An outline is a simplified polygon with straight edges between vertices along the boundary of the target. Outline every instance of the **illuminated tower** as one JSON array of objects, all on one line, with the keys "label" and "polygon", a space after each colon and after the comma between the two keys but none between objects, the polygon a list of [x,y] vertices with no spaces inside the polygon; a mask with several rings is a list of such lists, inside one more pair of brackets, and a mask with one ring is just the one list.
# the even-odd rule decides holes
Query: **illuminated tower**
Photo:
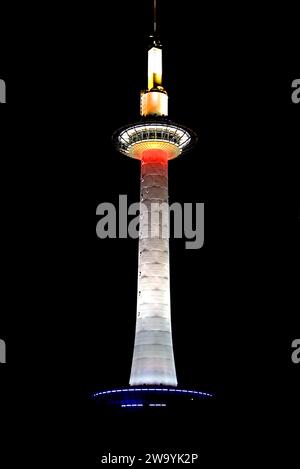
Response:
[{"label": "illuminated tower", "polygon": [[177,386],[177,381],[173,350],[171,323],[170,297],[169,250],[168,166],[169,161],[176,158],[192,148],[196,140],[196,136],[191,130],[173,123],[168,118],[168,95],[162,83],[162,48],[156,32],[156,0],[154,0],[154,31],[148,53],[148,88],[141,92],[140,112],[142,120],[132,125],[128,125],[114,133],[113,139],[116,148],[123,154],[141,162],[140,222],[139,241],[138,284],[136,330],[130,385],[154,385]]}]

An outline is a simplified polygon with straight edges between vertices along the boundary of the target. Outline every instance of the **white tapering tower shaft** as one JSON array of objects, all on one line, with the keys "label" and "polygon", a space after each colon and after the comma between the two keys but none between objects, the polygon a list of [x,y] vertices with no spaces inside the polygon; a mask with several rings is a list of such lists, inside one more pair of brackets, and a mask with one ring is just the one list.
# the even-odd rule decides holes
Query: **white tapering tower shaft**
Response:
[{"label": "white tapering tower shaft", "polygon": [[170,297],[169,257],[169,220],[168,197],[168,153],[159,149],[150,149],[143,151],[141,171],[141,205],[139,247],[138,289],[136,331],[133,359],[130,381],[130,385],[143,385],[153,384],[160,385],[177,386],[177,380],[174,359],[171,326]]}]

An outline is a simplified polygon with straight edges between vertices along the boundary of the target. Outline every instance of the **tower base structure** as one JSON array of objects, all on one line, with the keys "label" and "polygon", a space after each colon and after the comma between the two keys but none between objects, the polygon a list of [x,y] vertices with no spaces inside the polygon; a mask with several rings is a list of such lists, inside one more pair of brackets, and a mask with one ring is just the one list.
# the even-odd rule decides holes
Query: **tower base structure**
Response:
[{"label": "tower base structure", "polygon": [[204,400],[211,400],[214,396],[212,393],[186,389],[179,389],[172,387],[168,387],[162,386],[160,387],[150,386],[139,387],[121,388],[97,392],[92,395],[93,400],[99,405],[108,408],[110,407],[125,410],[149,410],[158,408],[163,409],[181,408],[188,407],[192,410],[198,404]]}]

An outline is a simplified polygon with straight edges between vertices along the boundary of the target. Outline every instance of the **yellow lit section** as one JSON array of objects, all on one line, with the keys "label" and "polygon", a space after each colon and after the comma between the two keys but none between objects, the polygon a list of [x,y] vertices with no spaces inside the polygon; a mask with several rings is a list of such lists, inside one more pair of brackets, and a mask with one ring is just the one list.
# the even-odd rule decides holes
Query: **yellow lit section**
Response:
[{"label": "yellow lit section", "polygon": [[141,115],[144,116],[154,115],[161,116],[168,116],[168,96],[166,92],[160,91],[151,91],[141,94]]},{"label": "yellow lit section", "polygon": [[181,149],[176,145],[172,143],[160,140],[156,141],[154,140],[152,141],[147,140],[135,144],[130,148],[129,153],[130,157],[137,159],[142,159],[143,153],[149,150],[157,150],[164,151],[168,160],[173,159],[177,157],[181,154]]},{"label": "yellow lit section", "polygon": [[152,47],[148,52],[148,89],[151,90],[152,88],[156,88],[157,86],[161,86],[162,82],[162,49],[156,47]]}]

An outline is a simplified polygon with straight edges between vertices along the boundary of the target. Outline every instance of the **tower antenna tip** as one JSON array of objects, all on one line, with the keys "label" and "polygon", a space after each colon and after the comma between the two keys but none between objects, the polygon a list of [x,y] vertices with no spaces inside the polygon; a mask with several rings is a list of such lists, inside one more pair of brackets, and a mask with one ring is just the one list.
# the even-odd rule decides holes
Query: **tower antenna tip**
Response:
[{"label": "tower antenna tip", "polygon": [[156,34],[157,30],[157,0],[154,0],[154,30],[153,28],[154,32],[154,36]]}]

